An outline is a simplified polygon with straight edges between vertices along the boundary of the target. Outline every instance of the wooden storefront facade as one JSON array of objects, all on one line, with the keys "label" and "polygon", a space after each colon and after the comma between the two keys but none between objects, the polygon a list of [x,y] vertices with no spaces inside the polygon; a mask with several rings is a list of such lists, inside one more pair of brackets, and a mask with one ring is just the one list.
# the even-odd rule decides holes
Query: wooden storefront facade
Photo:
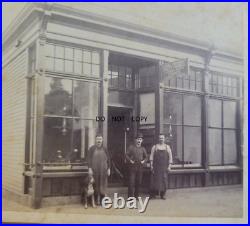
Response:
[{"label": "wooden storefront facade", "polygon": [[[132,140],[137,131],[144,133],[144,145],[149,153],[159,134],[166,134],[174,155],[174,165],[169,177],[169,188],[198,187],[237,184],[242,184],[242,106],[243,60],[238,56],[214,49],[208,43],[169,34],[144,27],[110,19],[56,4],[45,4],[35,3],[26,7],[12,26],[5,34],[3,42],[3,165],[3,189],[28,198],[34,208],[39,208],[45,199],[56,197],[74,196],[80,194],[80,180],[87,172],[86,154],[89,146],[93,144],[96,132],[102,132],[105,144],[111,152],[113,163],[111,183],[126,179],[126,166],[123,158],[126,147]],[[145,164],[144,187],[149,183],[149,169]],[[147,116],[147,120],[137,121],[135,116]],[[117,116],[126,116],[126,121]]]}]

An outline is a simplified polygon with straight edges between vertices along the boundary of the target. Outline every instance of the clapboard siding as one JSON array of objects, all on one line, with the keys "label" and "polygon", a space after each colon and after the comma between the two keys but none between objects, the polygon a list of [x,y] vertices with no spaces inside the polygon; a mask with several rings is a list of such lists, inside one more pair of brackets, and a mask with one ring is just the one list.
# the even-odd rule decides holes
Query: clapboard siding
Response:
[{"label": "clapboard siding", "polygon": [[3,68],[2,87],[3,90],[2,95],[3,100],[2,121],[3,121],[2,128],[3,133],[2,138],[2,176],[3,178],[2,185],[4,189],[20,194],[23,193],[23,187],[24,179],[22,175],[25,151],[25,138],[26,116],[26,108],[27,86],[26,82],[27,68],[27,53],[28,52],[24,51],[7,65]]}]

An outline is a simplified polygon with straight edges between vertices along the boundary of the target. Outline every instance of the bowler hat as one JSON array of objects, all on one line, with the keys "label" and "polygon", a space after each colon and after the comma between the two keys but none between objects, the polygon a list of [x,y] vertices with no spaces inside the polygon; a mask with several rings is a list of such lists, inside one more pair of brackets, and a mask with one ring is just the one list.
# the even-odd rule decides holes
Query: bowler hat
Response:
[{"label": "bowler hat", "polygon": [[137,133],[136,139],[139,138],[143,138],[143,134],[141,133]]}]

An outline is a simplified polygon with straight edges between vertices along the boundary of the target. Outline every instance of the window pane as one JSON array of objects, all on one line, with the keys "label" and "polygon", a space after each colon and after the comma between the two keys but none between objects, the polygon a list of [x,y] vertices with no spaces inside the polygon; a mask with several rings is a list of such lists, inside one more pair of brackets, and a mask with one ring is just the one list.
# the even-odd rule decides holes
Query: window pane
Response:
[{"label": "window pane", "polygon": [[83,69],[84,75],[86,75],[90,76],[91,74],[91,64],[85,63],[84,62]]},{"label": "window pane", "polygon": [[118,87],[118,67],[114,65],[112,67],[112,86],[114,87]]},{"label": "window pane", "polygon": [[184,163],[187,164],[200,164],[201,166],[201,128],[189,127],[184,127]]},{"label": "window pane", "polygon": [[184,96],[184,124],[187,125],[193,125],[200,126],[201,124],[201,101],[200,97],[194,96]]},{"label": "window pane", "polygon": [[220,85],[218,87],[218,92],[219,94],[223,94],[223,87],[224,86]]},{"label": "window pane", "polygon": [[[164,132],[167,136],[169,140],[170,138],[171,143],[170,147],[171,147],[173,158],[173,163],[176,164],[183,164],[182,153],[182,127],[180,126],[171,126],[171,129],[169,125],[164,125]],[[172,134],[172,137],[170,137],[170,134]]]},{"label": "window pane", "polygon": [[198,91],[202,91],[202,83],[200,81],[196,81],[196,90]]},{"label": "window pane", "polygon": [[185,79],[184,80],[184,87],[185,89],[189,89],[189,80]]},{"label": "window pane", "polygon": [[127,68],[126,75],[126,88],[131,89],[132,87],[132,76],[130,72],[129,73]]},{"label": "window pane", "polygon": [[[164,95],[164,115],[163,113],[165,123],[182,124],[182,96],[178,94],[166,93]],[[170,121],[170,117],[171,115],[171,119]]]},{"label": "window pane", "polygon": [[183,79],[178,77],[177,80],[177,87],[179,88],[183,88],[182,80]]},{"label": "window pane", "polygon": [[237,88],[232,88],[232,95],[233,97],[237,97]]},{"label": "window pane", "polygon": [[60,118],[49,118],[45,117],[44,120],[44,131],[43,152],[43,160],[46,162],[60,162],[69,161],[69,156],[71,149],[70,145],[71,143],[72,123],[72,119]]},{"label": "window pane", "polygon": [[59,46],[55,46],[55,54],[56,52],[55,56],[58,58],[64,58],[64,47]]},{"label": "window pane", "polygon": [[221,115],[222,105],[221,100],[209,99],[209,126],[214,127],[221,127],[222,119],[221,120]]},{"label": "window pane", "polygon": [[190,82],[190,88],[191,90],[195,90],[195,82],[196,81],[192,80]]},{"label": "window pane", "polygon": [[95,119],[98,114],[99,98],[99,85],[96,83],[85,82],[79,81],[74,81],[74,115],[82,118],[83,119]]},{"label": "window pane", "polygon": [[125,71],[125,67],[121,67],[120,65],[119,70],[119,87],[121,88],[125,88],[125,76],[126,72]]},{"label": "window pane", "polygon": [[75,60],[78,61],[82,61],[82,50],[77,49],[76,48],[74,52],[75,54]]},{"label": "window pane", "polygon": [[73,73],[73,61],[65,60],[65,72],[68,73]]},{"label": "window pane", "polygon": [[54,57],[54,47],[55,49],[54,45],[47,44],[46,47],[46,56]]},{"label": "window pane", "polygon": [[70,157],[71,161],[74,161],[81,158],[82,159],[86,157],[87,149],[95,143],[95,136],[98,126],[98,125],[95,120],[83,120],[75,119],[73,125],[73,152],[72,152]]},{"label": "window pane", "polygon": [[171,88],[172,87],[176,87],[177,86],[176,82],[176,78],[171,78],[170,83]]},{"label": "window pane", "polygon": [[96,64],[100,64],[100,54],[97,52],[93,52],[92,55],[92,63]]},{"label": "window pane", "polygon": [[91,63],[91,52],[89,51],[84,50],[83,56],[83,60],[84,62]]},{"label": "window pane", "polygon": [[218,76],[218,84],[221,85],[223,84],[223,77],[222,76]]},{"label": "window pane", "polygon": [[55,59],[55,70],[58,71],[63,72],[64,70],[64,60],[60,59]]},{"label": "window pane", "polygon": [[67,48],[66,46],[65,51],[65,59],[73,60],[73,49],[71,48]]},{"label": "window pane", "polygon": [[45,114],[60,115],[72,115],[72,80],[54,78],[50,77],[46,77],[45,80]]},{"label": "window pane", "polygon": [[54,71],[54,58],[51,58],[47,57],[46,60],[46,69],[52,71]]},{"label": "window pane", "polygon": [[236,119],[237,113],[236,115],[237,110],[237,106],[236,102],[232,101],[225,101],[223,102],[224,106],[223,104],[224,122],[224,128],[236,128]]},{"label": "window pane", "polygon": [[92,75],[95,77],[100,77],[100,65],[93,65],[92,63]]},{"label": "window pane", "polygon": [[74,73],[78,74],[82,74],[82,63],[80,62],[74,62]]},{"label": "window pane", "polygon": [[154,124],[155,122],[155,94],[153,93],[149,93],[145,94],[140,94],[140,115],[143,116],[147,116],[147,121],[140,122],[140,124]]},{"label": "window pane", "polygon": [[222,152],[221,147],[222,149],[221,132],[223,132],[219,129],[209,129],[209,134],[208,132],[209,138],[209,165],[221,165],[222,163]]},{"label": "window pane", "polygon": [[237,160],[237,150],[236,135],[236,131],[228,130],[224,130],[224,163],[227,164],[236,164]]}]

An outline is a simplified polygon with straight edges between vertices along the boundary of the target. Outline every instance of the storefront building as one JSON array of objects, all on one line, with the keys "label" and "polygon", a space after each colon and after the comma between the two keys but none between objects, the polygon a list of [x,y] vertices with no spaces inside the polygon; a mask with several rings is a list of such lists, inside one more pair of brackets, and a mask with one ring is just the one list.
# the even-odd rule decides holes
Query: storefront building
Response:
[{"label": "storefront building", "polygon": [[[94,144],[95,134],[102,131],[104,142],[113,157],[111,184],[126,178],[126,166],[124,162],[124,152],[138,130],[144,134],[144,145],[149,153],[159,134],[165,133],[172,148],[174,163],[169,179],[169,188],[197,187],[236,184],[242,183],[242,107],[243,59],[237,55],[214,49],[210,44],[119,21],[113,20],[56,4],[43,4],[38,3],[27,6],[21,13],[18,18],[6,32],[3,38],[3,139],[2,163],[4,191],[22,200],[29,200],[34,208],[38,208],[47,200],[57,197],[72,197],[80,194],[79,180],[87,173],[86,157],[88,148]],[[145,164],[144,186],[147,186],[148,168]]]}]

